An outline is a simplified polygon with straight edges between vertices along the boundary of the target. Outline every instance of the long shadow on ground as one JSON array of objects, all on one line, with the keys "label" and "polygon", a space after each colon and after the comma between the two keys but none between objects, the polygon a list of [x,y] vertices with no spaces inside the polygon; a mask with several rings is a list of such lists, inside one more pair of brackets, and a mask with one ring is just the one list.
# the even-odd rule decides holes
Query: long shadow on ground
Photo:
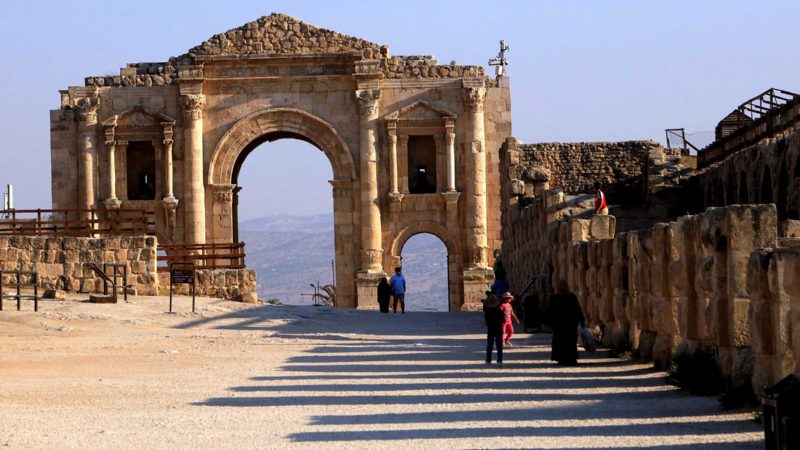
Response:
[{"label": "long shadow on ground", "polygon": [[[665,444],[658,447],[666,450],[759,448],[761,442],[751,436],[759,427],[724,411],[712,400],[697,399],[665,385],[662,375],[640,365],[601,354],[584,355],[579,367],[561,368],[549,361],[549,334],[514,340],[517,344],[506,352],[506,368],[484,367],[481,315],[458,314],[431,322],[430,327],[403,328],[412,320],[428,320],[431,313],[420,313],[397,320],[379,316],[368,321],[357,320],[363,312],[347,315],[348,322],[325,327],[325,333],[317,333],[312,325],[290,321],[275,326],[266,311],[232,314],[221,322],[206,322],[220,328],[268,330],[284,339],[308,339],[317,344],[301,354],[287,358],[278,375],[249,377],[250,384],[230,387],[231,396],[210,398],[195,404],[204,406],[257,408],[280,407],[303,407],[313,411],[304,431],[288,434],[291,441],[306,443],[373,441],[407,441],[512,437],[531,438],[531,447],[536,446],[536,438],[581,437],[613,438],[658,436],[680,441],[692,437],[711,443]],[[408,412],[415,405],[455,405],[444,410]],[[726,435],[737,437],[740,442],[720,442]],[[391,412],[394,405],[404,411]]]}]

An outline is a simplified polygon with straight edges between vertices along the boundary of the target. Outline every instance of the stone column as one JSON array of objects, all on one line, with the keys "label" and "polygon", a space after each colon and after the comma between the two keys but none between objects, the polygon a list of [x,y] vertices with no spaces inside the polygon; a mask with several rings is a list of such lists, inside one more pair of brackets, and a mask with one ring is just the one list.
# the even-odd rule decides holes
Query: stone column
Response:
[{"label": "stone column", "polygon": [[177,223],[177,209],[179,202],[174,196],[173,152],[173,134],[172,125],[164,127],[163,151],[164,165],[164,184],[165,196],[162,200],[165,214],[165,222],[168,236],[174,240],[174,233]]},{"label": "stone column", "polygon": [[382,236],[380,212],[378,201],[377,160],[377,122],[379,107],[380,89],[356,90],[356,95],[359,103],[360,121],[360,192],[362,216],[361,231],[361,271],[372,273],[383,273],[381,261],[382,257]]},{"label": "stone column", "polygon": [[121,206],[121,202],[117,197],[116,183],[117,185],[116,170],[116,150],[115,131],[114,126],[110,126],[105,129],[105,143],[108,153],[108,197],[104,202],[107,209],[117,209]]},{"label": "stone column", "polygon": [[467,246],[469,254],[467,263],[469,268],[481,268],[487,266],[488,241],[487,236],[486,187],[486,166],[484,116],[484,104],[486,89],[482,87],[465,88],[464,95],[464,103],[466,115],[466,134],[465,139],[467,163],[467,178],[465,186],[466,196],[466,204]]},{"label": "stone column", "polygon": [[446,192],[453,192],[456,190],[455,185],[455,140],[454,123],[451,121],[447,121],[445,126],[446,132],[445,137],[446,141],[447,173],[447,183]]},{"label": "stone column", "polygon": [[164,136],[164,140],[162,141],[164,150],[163,156],[164,160],[164,178],[165,198],[174,198],[174,186],[173,163],[173,133],[170,127],[169,131],[165,129]]},{"label": "stone column", "polygon": [[390,151],[390,177],[391,181],[390,194],[398,194],[398,181],[397,158],[397,144],[396,123],[393,122],[388,124]]},{"label": "stone column", "polygon": [[97,121],[97,111],[99,107],[99,97],[79,99],[77,105],[79,116],[79,190],[78,209],[91,209],[96,206],[95,191],[97,168],[97,133],[96,129]]},{"label": "stone column", "polygon": [[204,244],[206,237],[205,210],[205,192],[203,174],[204,163],[203,158],[203,122],[202,115],[205,102],[205,96],[201,94],[181,95],[180,101],[184,123],[184,138],[185,142],[184,159],[185,172],[184,181],[185,225],[185,236],[184,243],[189,244]]},{"label": "stone column", "polygon": [[466,254],[464,260],[465,265],[462,276],[463,282],[463,301],[462,310],[478,310],[481,306],[480,300],[493,280],[492,270],[488,266],[488,251],[486,193],[486,166],[484,120],[484,102],[486,91],[484,87],[468,87],[464,89],[465,128],[465,145],[466,171],[463,188],[465,196],[463,217],[465,225]]}]

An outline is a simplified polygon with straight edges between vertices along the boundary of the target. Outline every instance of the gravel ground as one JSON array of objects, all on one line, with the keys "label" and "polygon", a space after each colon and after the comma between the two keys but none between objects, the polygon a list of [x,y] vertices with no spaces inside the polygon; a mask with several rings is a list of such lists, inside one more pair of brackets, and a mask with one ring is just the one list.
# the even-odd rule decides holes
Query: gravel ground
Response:
[{"label": "gravel ground", "polygon": [[[296,306],[249,306],[210,299],[198,299],[198,313],[165,314],[165,298],[133,297],[130,303],[95,305],[73,300],[40,303],[40,312],[7,310],[0,313],[0,445],[11,448],[414,448],[573,448],[754,449],[764,447],[761,428],[747,411],[722,411],[714,398],[690,396],[664,384],[664,374],[643,365],[608,357],[604,354],[582,355],[580,367],[562,368],[549,362],[549,335],[516,335],[503,368],[482,365],[484,338],[480,313],[410,313],[405,315]],[[188,311],[191,300],[178,298],[175,310]]]}]

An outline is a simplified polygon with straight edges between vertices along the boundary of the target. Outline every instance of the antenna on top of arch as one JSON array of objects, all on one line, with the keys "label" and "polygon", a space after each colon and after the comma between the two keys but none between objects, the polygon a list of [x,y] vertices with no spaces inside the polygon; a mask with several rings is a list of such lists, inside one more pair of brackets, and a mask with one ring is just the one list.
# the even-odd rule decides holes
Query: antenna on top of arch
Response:
[{"label": "antenna on top of arch", "polygon": [[494,58],[490,59],[488,63],[491,66],[496,66],[495,70],[496,76],[501,77],[505,75],[506,69],[505,69],[508,64],[507,58],[505,57],[505,53],[510,50],[510,46],[506,45],[504,40],[500,40],[499,45],[500,47],[498,55]]}]

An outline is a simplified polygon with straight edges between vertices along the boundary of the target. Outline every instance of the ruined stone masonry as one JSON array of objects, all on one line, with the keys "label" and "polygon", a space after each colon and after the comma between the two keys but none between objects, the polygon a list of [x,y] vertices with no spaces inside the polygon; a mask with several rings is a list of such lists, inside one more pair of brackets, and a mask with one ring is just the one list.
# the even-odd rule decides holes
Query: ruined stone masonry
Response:
[{"label": "ruined stone masonry", "polygon": [[[545,309],[557,279],[564,279],[580,299],[589,324],[602,327],[604,344],[620,348],[631,347],[641,356],[665,368],[673,356],[700,348],[713,350],[728,383],[735,388],[748,388],[759,394],[761,387],[800,369],[800,223],[800,131],[795,127],[781,127],[777,132],[699,170],[692,170],[693,159],[653,144],[635,143],[522,145],[510,138],[502,148],[502,167],[504,171],[503,200],[502,259],[513,289],[534,280],[532,294]],[[629,179],[644,180],[644,197],[620,209],[610,193],[611,211],[624,211],[623,216],[593,216],[592,196],[584,194],[587,181],[609,174],[601,180],[613,189],[630,189]],[[588,177],[580,172],[579,167],[591,167]],[[783,111],[782,120],[797,123]],[[750,133],[746,129],[731,139]]]},{"label": "ruined stone masonry", "polygon": [[168,244],[232,243],[238,241],[238,191],[238,173],[248,154],[264,142],[284,138],[302,139],[318,147],[332,163],[337,304],[346,308],[374,304],[378,280],[400,263],[400,251],[407,238],[422,232],[434,234],[444,242],[448,251],[450,310],[476,308],[491,277],[494,250],[500,249],[500,147],[512,131],[509,79],[489,79],[480,66],[441,65],[432,56],[391,56],[388,47],[313,26],[283,14],[272,14],[215,36],[166,62],[129,64],[116,76],[87,76],[84,85],[61,90],[61,107],[51,112],[52,208],[120,208],[145,210],[155,214],[157,241]]}]

